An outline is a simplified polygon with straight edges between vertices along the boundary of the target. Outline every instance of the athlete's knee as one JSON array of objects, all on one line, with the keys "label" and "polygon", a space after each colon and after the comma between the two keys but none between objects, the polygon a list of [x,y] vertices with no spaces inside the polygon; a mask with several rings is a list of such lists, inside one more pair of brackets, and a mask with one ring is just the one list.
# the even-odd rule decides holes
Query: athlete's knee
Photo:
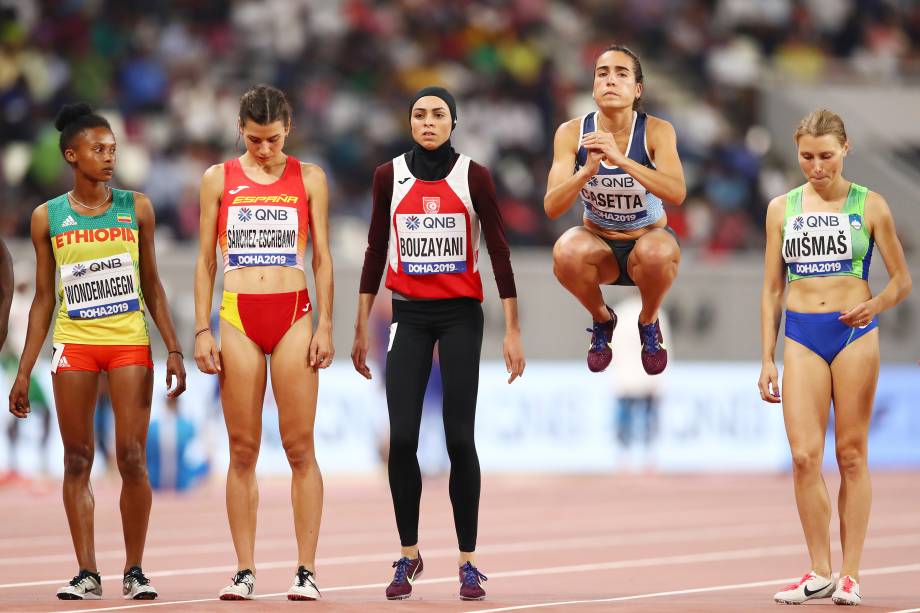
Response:
[{"label": "athlete's knee", "polygon": [[72,447],[66,447],[64,453],[64,468],[65,476],[73,478],[84,478],[88,479],[92,468],[93,460],[93,449],[87,445]]},{"label": "athlete's knee", "polygon": [[118,446],[116,450],[116,459],[119,472],[123,480],[130,481],[145,480],[147,476],[146,457],[144,445],[137,441]]},{"label": "athlete's knee", "polygon": [[679,256],[679,252],[675,245],[673,245],[673,241],[661,240],[638,241],[633,251],[638,264],[646,273],[655,271],[666,272],[670,272],[670,268],[677,260]]},{"label": "athlete's knee", "polygon": [[798,449],[792,451],[792,460],[794,472],[800,475],[805,475],[820,471],[822,459],[822,455],[821,450],[813,449]]},{"label": "athlete's knee", "polygon": [[416,456],[418,445],[418,435],[414,436],[409,432],[396,428],[391,427],[390,438],[390,445],[389,452],[391,458],[398,458],[406,456]]},{"label": "athlete's knee", "polygon": [[305,433],[300,433],[297,437],[283,438],[282,443],[284,449],[291,469],[295,472],[310,469],[315,463],[315,453],[312,430]]},{"label": "athlete's knee", "polygon": [[449,455],[452,461],[462,459],[468,459],[476,456],[476,447],[473,432],[461,432],[457,431],[453,432],[449,431],[446,435],[446,444]]},{"label": "athlete's knee", "polygon": [[230,466],[232,470],[243,472],[249,472],[254,471],[259,453],[259,439],[248,436],[231,436],[229,441],[230,457]]},{"label": "athlete's knee", "polygon": [[566,233],[557,240],[553,248],[553,268],[554,274],[558,277],[566,275],[577,269],[583,263],[589,252],[585,247],[582,241],[577,240],[573,235]]},{"label": "athlete's knee", "polygon": [[862,474],[867,468],[867,457],[865,441],[843,438],[838,440],[836,447],[836,456],[839,469],[843,476],[856,476]]}]

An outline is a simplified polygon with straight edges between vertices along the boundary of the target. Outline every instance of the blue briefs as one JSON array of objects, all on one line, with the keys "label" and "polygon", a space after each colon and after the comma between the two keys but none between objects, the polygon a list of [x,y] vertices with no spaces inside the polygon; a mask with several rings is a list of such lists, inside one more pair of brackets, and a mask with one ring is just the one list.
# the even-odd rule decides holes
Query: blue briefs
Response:
[{"label": "blue briefs", "polygon": [[878,318],[876,317],[863,328],[853,328],[838,320],[840,312],[818,313],[800,313],[786,310],[785,336],[803,345],[824,359],[830,365],[836,356],[847,346],[865,334],[878,327]]}]

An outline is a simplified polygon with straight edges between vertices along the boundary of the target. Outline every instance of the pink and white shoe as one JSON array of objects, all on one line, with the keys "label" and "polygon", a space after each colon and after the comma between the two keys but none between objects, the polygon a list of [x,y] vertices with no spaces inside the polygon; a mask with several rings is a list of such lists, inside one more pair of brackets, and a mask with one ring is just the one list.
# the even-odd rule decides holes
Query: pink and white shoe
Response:
[{"label": "pink and white shoe", "polygon": [[838,605],[859,605],[861,602],[860,588],[858,583],[853,580],[851,576],[844,575],[839,578],[837,585],[837,589],[833,592],[832,601]]},{"label": "pink and white shoe", "polygon": [[774,601],[779,604],[801,604],[811,599],[824,598],[830,597],[834,590],[834,583],[832,579],[819,576],[813,571],[808,572],[798,581],[785,587],[774,595]]}]

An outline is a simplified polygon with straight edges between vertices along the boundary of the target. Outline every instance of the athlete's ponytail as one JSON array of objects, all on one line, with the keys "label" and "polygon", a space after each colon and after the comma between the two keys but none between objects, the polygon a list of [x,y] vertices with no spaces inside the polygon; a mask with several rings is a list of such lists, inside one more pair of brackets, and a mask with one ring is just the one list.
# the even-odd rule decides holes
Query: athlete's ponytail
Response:
[{"label": "athlete's ponytail", "polygon": [[59,145],[62,155],[71,145],[73,138],[83,130],[92,128],[103,127],[112,130],[109,122],[103,117],[95,113],[89,105],[83,102],[74,104],[64,105],[57,114],[54,125],[61,133],[59,141]]}]

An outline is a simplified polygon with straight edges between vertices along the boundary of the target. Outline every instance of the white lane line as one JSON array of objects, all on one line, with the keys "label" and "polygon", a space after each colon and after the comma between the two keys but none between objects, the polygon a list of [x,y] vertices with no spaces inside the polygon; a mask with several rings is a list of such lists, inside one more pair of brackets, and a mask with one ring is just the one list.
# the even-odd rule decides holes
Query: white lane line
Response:
[{"label": "white lane line", "polygon": [[[800,553],[802,548],[801,544],[710,552],[672,556],[666,556],[590,564],[582,564],[489,573],[489,576],[497,579],[513,577],[529,577],[567,573],[578,573],[629,568],[635,568],[747,559]],[[204,598],[199,600],[178,601],[171,603],[165,601],[96,609],[81,609],[85,611],[109,611],[137,607],[214,601],[216,598]],[[368,583],[361,585],[348,585],[324,588],[322,592],[331,592],[385,588],[387,583]],[[860,571],[862,575],[883,574],[882,570],[889,572],[904,572],[920,569],[920,563],[901,566],[893,566],[866,571]],[[895,543],[913,546],[920,542],[920,536],[888,537],[894,547]],[[457,576],[417,580],[414,585],[428,585],[440,583],[452,583],[457,581]],[[267,598],[283,595],[284,591],[273,594],[263,594],[258,598]],[[762,583],[766,585],[792,581],[793,578]],[[622,596],[618,599],[631,599],[637,596]],[[521,608],[529,608],[535,605],[522,605]],[[697,588],[705,591],[713,588]],[[551,606],[550,603],[536,606]],[[672,592],[663,592],[659,595],[669,594]]]},{"label": "white lane line", "polygon": [[[665,564],[676,564],[748,559],[752,557],[774,555],[779,556],[793,554],[801,550],[802,544],[788,544],[790,545],[749,548],[711,552],[635,559],[604,563],[549,568],[546,572],[577,572],[653,566]],[[237,569],[235,565],[216,566],[156,571],[146,574],[150,578],[205,574],[234,573]],[[392,552],[385,553],[345,556],[317,560],[317,566],[374,562],[388,562],[392,560]],[[920,544],[920,535],[910,534],[867,539],[866,546],[899,548]],[[528,545],[528,550],[539,551],[549,550],[553,542],[548,541],[479,548],[480,553],[499,553],[506,549],[517,550],[523,545]],[[0,584],[1,589],[63,584],[67,579],[57,579],[5,584]],[[258,569],[267,570],[296,567],[295,559],[258,564]],[[426,552],[426,557],[433,558],[448,557],[456,554],[455,549],[440,549]],[[122,581],[122,574],[102,575],[104,581]],[[498,574],[508,577],[516,576],[514,571]],[[839,545],[835,544],[833,550],[839,550]],[[538,571],[525,571],[532,574]]]},{"label": "white lane line", "polygon": [[[480,547],[480,553],[506,553],[538,551],[544,548],[591,548],[667,542],[690,542],[725,537],[753,537],[768,534],[799,534],[800,528],[791,524],[779,530],[773,522],[702,528],[698,527],[679,529],[637,532],[596,537],[574,537],[537,542],[512,543]],[[223,543],[147,547],[144,554],[147,560],[157,557],[173,557],[198,554],[221,553],[232,556],[232,547],[230,541]],[[74,561],[73,553],[54,554],[0,558],[0,566],[13,565],[19,568],[27,564],[42,564]],[[376,554],[371,558],[350,556],[320,559],[317,563],[323,565],[383,561],[391,554]],[[913,514],[902,514],[885,521],[885,528],[911,527],[920,525],[920,516]],[[259,540],[258,545],[263,550],[278,547],[291,547],[291,537]],[[329,541],[338,544],[349,542],[368,542],[361,533],[355,535],[341,534],[336,538],[324,539],[324,548],[329,547]],[[125,556],[122,548],[96,552],[96,560],[121,559]],[[454,554],[456,550],[426,549],[426,558]],[[226,572],[227,566],[219,566],[200,571],[201,574],[212,572]],[[152,572],[149,577],[168,576]],[[285,561],[277,563],[281,566],[289,564]]]},{"label": "white lane line", "polygon": [[[570,605],[610,603],[669,596],[681,595],[769,586],[795,581],[798,577],[788,577],[762,581],[677,590],[598,599],[563,601],[538,603],[488,609],[479,609],[471,610],[465,613],[494,613],[551,607],[558,607]],[[860,571],[861,575],[878,575],[902,573],[920,571],[920,564],[905,565],[868,569]],[[920,608],[895,612],[893,613],[911,613],[920,612]]]},{"label": "white lane line", "polygon": [[[477,549],[480,554],[524,553],[538,551],[607,547],[664,543],[709,541],[714,538],[733,538],[775,535],[779,533],[772,523],[742,526],[668,530],[630,534],[611,535],[606,537],[583,537],[487,545]],[[317,567],[392,561],[393,553],[389,550],[380,553],[317,558]],[[220,565],[156,571],[145,573],[151,578],[191,575],[234,573],[238,568],[231,565]],[[4,589],[62,584],[67,579],[52,579],[35,581],[0,584],[0,589]],[[258,564],[259,570],[270,570],[296,567],[296,560],[283,560]],[[425,550],[425,558],[434,559],[456,555],[455,548],[439,548]],[[103,580],[122,580],[121,574],[102,575]],[[180,547],[173,553],[181,553]],[[119,557],[124,555],[119,551]],[[797,527],[793,532],[798,533]]]}]

